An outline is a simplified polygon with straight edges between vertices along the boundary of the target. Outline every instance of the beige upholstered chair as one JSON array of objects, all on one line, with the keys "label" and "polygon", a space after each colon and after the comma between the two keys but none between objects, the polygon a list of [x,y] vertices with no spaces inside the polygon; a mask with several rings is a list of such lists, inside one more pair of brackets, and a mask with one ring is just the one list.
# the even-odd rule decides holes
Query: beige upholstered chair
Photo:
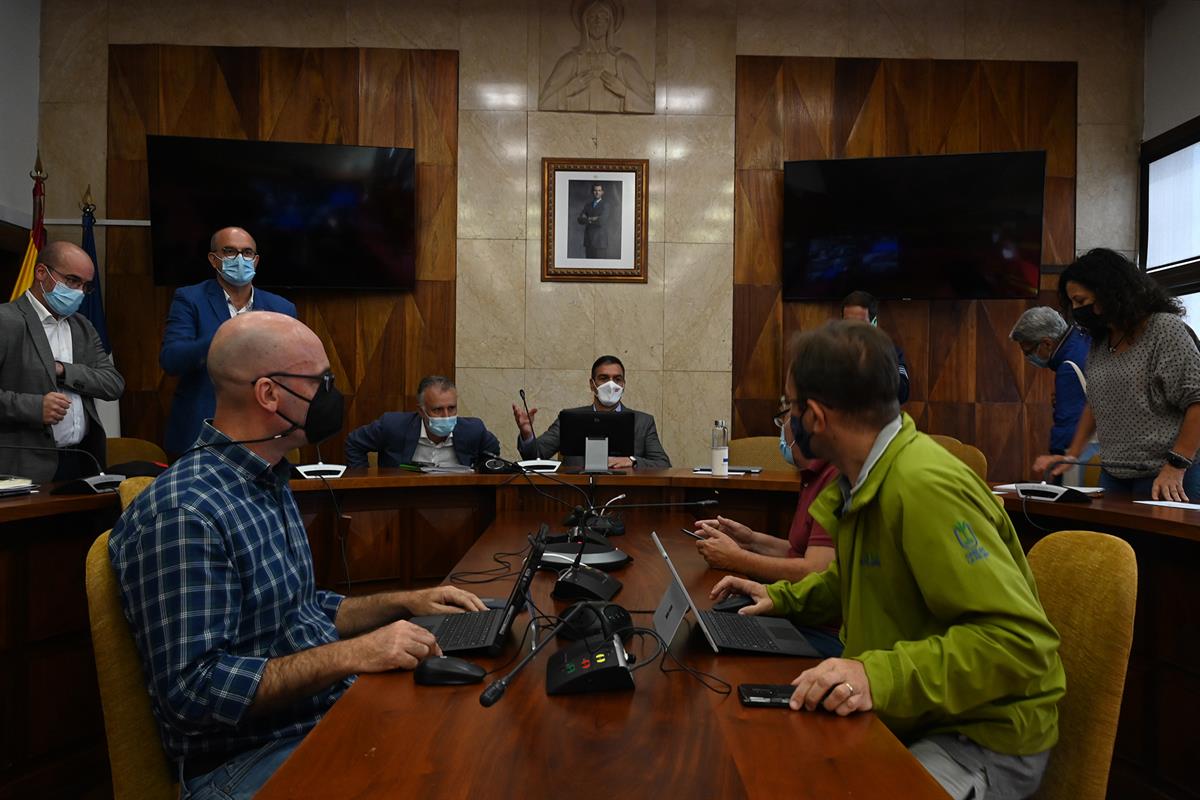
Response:
[{"label": "beige upholstered chair", "polygon": [[133,637],[122,610],[116,576],[108,556],[109,531],[105,531],[91,546],[86,560],[86,582],[91,630],[112,775],[114,800],[172,800],[179,795],[170,764],[162,748],[140,660]]},{"label": "beige upholstered chair", "polygon": [[1137,566],[1134,551],[1126,542],[1112,535],[1082,531],[1063,531],[1048,535],[1032,548],[1027,556],[1045,612],[1061,637],[1060,655],[1066,672],[1067,692],[1059,707],[1059,741],[1051,755],[1045,778],[1036,797],[1042,800],[1103,800],[1105,796],[1133,632],[1137,587]]},{"label": "beige upholstered chair", "polygon": [[163,449],[155,443],[142,439],[126,437],[112,437],[107,439],[107,446],[106,467],[115,464],[121,464],[132,461],[148,461],[167,464],[168,459]]},{"label": "beige upholstered chair", "polygon": [[784,469],[788,467],[779,452],[779,436],[755,436],[733,439],[729,442],[729,461],[730,465],[757,466],[767,470]]}]

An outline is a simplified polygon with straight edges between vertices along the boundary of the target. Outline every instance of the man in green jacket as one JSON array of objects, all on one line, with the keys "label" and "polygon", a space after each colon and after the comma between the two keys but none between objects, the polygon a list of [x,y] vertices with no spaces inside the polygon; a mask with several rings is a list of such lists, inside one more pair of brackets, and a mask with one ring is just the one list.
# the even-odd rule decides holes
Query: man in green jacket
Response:
[{"label": "man in green jacket", "polygon": [[1057,704],[1065,691],[1065,676],[1057,651],[1060,638],[1045,616],[1032,575],[1010,519],[982,480],[949,452],[915,429],[912,419],[898,410],[894,348],[885,333],[860,322],[839,321],[800,335],[795,345],[789,403],[803,430],[798,440],[806,456],[835,463],[842,476],[814,501],[810,513],[835,539],[836,559],[825,571],[767,586],[730,575],[713,589],[714,599],[741,592],[756,601],[740,613],[784,615],[801,625],[816,625],[841,617],[844,658],[827,659],[795,678],[792,709],[823,707],[842,715],[873,709],[953,797],[1020,798],[1036,791],[1057,738]]}]

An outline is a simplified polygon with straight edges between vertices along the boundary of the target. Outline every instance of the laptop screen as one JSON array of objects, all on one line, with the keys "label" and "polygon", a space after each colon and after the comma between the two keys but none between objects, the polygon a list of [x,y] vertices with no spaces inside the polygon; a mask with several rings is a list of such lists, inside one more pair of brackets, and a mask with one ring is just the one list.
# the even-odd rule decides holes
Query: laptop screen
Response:
[{"label": "laptop screen", "polygon": [[674,565],[656,533],[651,531],[651,538],[667,565],[671,575],[671,580],[654,614],[654,629],[668,646],[673,640],[688,610],[691,609],[698,624],[714,653],[719,651],[717,645],[679,575]]}]

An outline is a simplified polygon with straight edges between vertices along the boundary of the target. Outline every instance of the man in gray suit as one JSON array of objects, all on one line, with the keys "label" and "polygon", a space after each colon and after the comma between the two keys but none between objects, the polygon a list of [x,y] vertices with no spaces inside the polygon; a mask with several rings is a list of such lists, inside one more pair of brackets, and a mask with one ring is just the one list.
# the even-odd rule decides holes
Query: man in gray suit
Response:
[{"label": "man in gray suit", "polygon": [[102,467],[105,463],[106,435],[95,408],[94,399],[118,400],[125,385],[90,321],[76,313],[85,293],[91,291],[95,268],[90,257],[79,246],[66,242],[49,243],[39,255],[30,289],[14,302],[0,304],[0,444],[41,450],[0,449],[0,473],[13,473],[39,482],[68,480],[97,473],[91,458],[62,448],[80,448],[93,454]]},{"label": "man in gray suit", "polygon": [[[593,363],[589,385],[594,398],[593,405],[571,410],[603,412],[629,410],[634,416],[634,457],[609,457],[609,469],[665,469],[672,465],[659,440],[653,415],[626,407],[621,402],[626,383],[623,364],[616,356],[603,355]],[[513,413],[519,430],[518,450],[523,458],[551,458],[559,451],[560,441],[559,422],[557,418],[541,436],[534,438],[532,423],[538,408],[529,409],[528,415],[514,404]],[[570,466],[582,465],[582,457],[568,457],[565,462]]]}]

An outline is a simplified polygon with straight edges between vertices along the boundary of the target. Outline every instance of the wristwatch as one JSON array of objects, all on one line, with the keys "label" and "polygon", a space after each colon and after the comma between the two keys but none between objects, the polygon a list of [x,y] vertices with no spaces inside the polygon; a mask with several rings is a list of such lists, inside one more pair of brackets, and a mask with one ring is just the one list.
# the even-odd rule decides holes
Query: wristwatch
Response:
[{"label": "wristwatch", "polygon": [[635,456],[630,456],[630,460],[633,467],[634,468],[638,467],[637,466],[637,457]]},{"label": "wristwatch", "polygon": [[1172,467],[1185,470],[1189,468],[1193,465],[1193,461],[1172,450],[1168,450],[1166,457],[1166,462]]}]

